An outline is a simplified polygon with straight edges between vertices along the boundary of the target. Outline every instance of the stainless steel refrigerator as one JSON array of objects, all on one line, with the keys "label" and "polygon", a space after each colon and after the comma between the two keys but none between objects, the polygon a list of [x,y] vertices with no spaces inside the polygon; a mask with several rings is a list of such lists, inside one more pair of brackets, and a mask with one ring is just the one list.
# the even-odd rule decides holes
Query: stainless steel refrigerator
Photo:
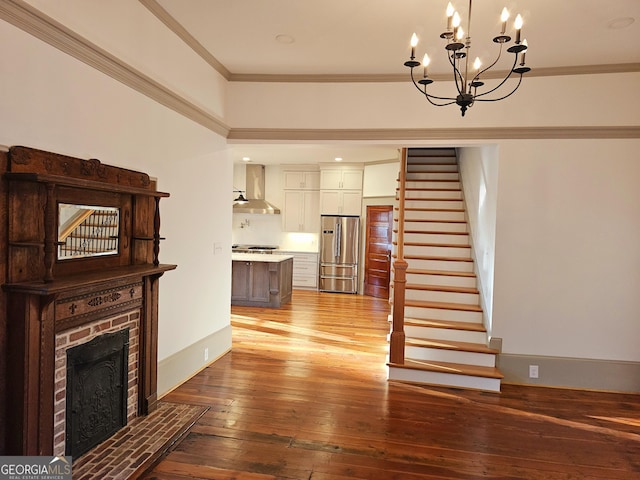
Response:
[{"label": "stainless steel refrigerator", "polygon": [[341,216],[321,215],[319,291],[357,293],[358,282],[359,237],[360,229],[360,218],[356,216]]}]

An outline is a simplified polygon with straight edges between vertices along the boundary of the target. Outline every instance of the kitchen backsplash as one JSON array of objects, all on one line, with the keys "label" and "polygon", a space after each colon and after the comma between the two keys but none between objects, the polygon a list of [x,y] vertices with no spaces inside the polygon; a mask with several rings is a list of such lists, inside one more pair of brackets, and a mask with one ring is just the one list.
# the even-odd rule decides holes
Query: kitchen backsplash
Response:
[{"label": "kitchen backsplash", "polygon": [[268,245],[279,246],[281,250],[308,252],[318,252],[318,234],[307,233],[285,232],[282,231],[282,220],[281,215],[255,214],[238,214],[234,213],[232,220],[232,244]]}]

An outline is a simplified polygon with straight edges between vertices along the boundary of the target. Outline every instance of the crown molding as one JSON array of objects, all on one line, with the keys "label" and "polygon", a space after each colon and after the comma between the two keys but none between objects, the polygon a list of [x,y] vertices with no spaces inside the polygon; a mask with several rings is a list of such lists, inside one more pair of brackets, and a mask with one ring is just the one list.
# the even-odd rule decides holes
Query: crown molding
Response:
[{"label": "crown molding", "polygon": [[[411,80],[408,72],[404,74],[241,74],[231,73],[229,78],[231,82],[282,83],[384,83],[407,82]],[[525,77],[538,77],[621,73],[640,72],[640,63],[627,63],[623,64],[590,65],[559,67],[533,68]],[[503,70],[496,70],[483,73],[483,79],[503,79],[509,71]],[[435,81],[451,81],[451,74],[435,74],[428,76]]]},{"label": "crown molding", "polygon": [[155,0],[138,0],[144,6],[198,55],[227,80],[230,80],[231,74],[227,68],[220,62],[201,44],[172,16]]},{"label": "crown molding", "polygon": [[69,55],[154,100],[172,110],[221,135],[226,137],[230,129],[221,119],[188,101],[171,90],[107,52],[25,2],[21,0],[5,0],[0,3],[0,18]]},{"label": "crown molding", "polygon": [[339,141],[411,141],[434,140],[499,140],[522,139],[635,139],[640,138],[640,126],[607,126],[603,127],[591,126],[573,126],[569,127],[504,127],[458,128],[409,129],[267,129],[233,128],[229,133],[228,140],[241,141],[255,140],[266,141],[324,141],[328,140]]}]

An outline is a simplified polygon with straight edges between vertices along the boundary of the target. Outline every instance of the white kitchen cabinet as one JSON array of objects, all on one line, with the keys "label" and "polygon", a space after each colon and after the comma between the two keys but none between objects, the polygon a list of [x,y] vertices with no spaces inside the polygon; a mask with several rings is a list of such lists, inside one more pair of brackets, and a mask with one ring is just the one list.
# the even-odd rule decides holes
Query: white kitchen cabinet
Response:
[{"label": "white kitchen cabinet", "polygon": [[284,190],[284,202],[283,229],[287,232],[299,232],[318,233],[320,221],[319,199],[320,195],[318,190]]},{"label": "white kitchen cabinet", "polygon": [[294,288],[317,288],[318,284],[318,254],[310,252],[295,252],[290,251],[286,252],[279,252],[293,256],[293,278],[292,282]]},{"label": "white kitchen cabinet", "polygon": [[319,190],[320,186],[320,171],[307,171],[285,170],[283,174],[283,188],[286,189],[313,190]]},{"label": "white kitchen cabinet", "polygon": [[362,192],[358,190],[320,190],[320,213],[326,215],[361,215]]},{"label": "white kitchen cabinet", "polygon": [[359,169],[321,169],[320,186],[320,190],[362,190],[363,176],[363,170]]}]

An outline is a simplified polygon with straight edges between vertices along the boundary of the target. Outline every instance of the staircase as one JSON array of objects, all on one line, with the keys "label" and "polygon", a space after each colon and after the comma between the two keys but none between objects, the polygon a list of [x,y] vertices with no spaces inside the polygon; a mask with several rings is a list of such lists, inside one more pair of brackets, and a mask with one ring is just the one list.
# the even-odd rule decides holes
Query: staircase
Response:
[{"label": "staircase", "polygon": [[[404,309],[404,363],[389,362],[389,380],[474,389],[499,392],[502,375],[495,367],[497,351],[486,346],[488,342],[476,279],[456,154],[454,149],[419,149],[408,149],[404,207],[404,239],[403,256],[407,264]],[[395,208],[394,256],[397,261],[399,210]]]}]

